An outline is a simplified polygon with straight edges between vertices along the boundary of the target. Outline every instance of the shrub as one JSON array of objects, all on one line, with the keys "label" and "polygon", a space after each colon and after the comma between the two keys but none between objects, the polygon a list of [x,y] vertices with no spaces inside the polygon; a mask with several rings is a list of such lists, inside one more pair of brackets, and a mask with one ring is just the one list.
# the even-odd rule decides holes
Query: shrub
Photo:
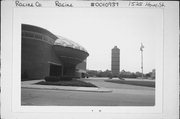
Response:
[{"label": "shrub", "polygon": [[48,82],[56,82],[60,81],[60,77],[54,76],[47,76],[46,78],[45,76],[45,81]]},{"label": "shrub", "polygon": [[52,82],[65,81],[69,81],[73,79],[75,77],[71,76],[47,76],[46,78],[45,76],[45,81],[48,82]]},{"label": "shrub", "polygon": [[112,79],[114,77],[111,75],[110,74],[109,79]]},{"label": "shrub", "polygon": [[81,81],[76,79],[71,80],[73,81],[65,81],[51,82],[41,81],[37,83],[34,84],[43,85],[51,85],[54,86],[52,85],[57,86],[70,86],[85,87],[98,87],[96,86],[95,85],[88,82]]}]

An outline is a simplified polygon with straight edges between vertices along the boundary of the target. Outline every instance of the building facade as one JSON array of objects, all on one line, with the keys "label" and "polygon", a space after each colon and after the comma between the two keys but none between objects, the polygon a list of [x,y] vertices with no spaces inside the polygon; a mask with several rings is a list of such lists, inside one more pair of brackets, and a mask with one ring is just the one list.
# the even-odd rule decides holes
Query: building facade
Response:
[{"label": "building facade", "polygon": [[118,77],[119,76],[120,68],[120,49],[116,46],[112,49],[111,60],[111,68],[112,74],[114,77]]},{"label": "building facade", "polygon": [[[76,43],[70,40],[60,36],[55,35],[46,29],[35,26],[24,24],[23,23],[21,27],[22,32],[21,37],[22,35],[21,46],[21,78],[22,80],[26,79],[41,79],[47,76],[77,76],[77,73],[82,73],[78,71],[82,68],[82,71],[86,72],[86,65],[86,61],[84,64],[84,62],[89,55],[88,53],[83,47]],[[83,63],[82,67],[81,63]],[[77,68],[78,65],[78,70]]]}]

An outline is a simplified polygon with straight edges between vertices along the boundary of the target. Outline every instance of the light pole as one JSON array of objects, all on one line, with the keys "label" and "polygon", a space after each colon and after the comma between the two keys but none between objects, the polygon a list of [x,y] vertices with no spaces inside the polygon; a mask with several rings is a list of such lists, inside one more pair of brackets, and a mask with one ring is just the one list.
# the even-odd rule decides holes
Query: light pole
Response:
[{"label": "light pole", "polygon": [[143,79],[143,49],[144,47],[142,43],[141,44],[140,48],[141,54],[141,66],[142,74],[141,78]]}]

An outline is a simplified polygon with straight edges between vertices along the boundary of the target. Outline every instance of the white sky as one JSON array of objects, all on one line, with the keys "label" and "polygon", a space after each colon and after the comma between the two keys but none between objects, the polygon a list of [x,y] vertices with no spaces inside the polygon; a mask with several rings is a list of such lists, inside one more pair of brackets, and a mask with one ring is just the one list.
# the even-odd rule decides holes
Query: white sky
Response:
[{"label": "white sky", "polygon": [[111,50],[116,44],[120,49],[120,70],[133,71],[131,72],[141,71],[141,64],[140,45],[142,41],[144,48],[144,72],[146,73],[152,71],[155,67],[156,41],[163,38],[163,18],[161,10],[155,9],[131,8],[133,9],[121,8],[103,8],[99,9],[93,8],[57,8],[53,8],[31,9],[25,8],[17,10],[19,15],[22,19],[22,23],[34,25],[45,28],[51,32],[74,41],[83,46],[87,50],[90,55],[87,59],[87,69],[98,70],[102,70],[111,69]]}]

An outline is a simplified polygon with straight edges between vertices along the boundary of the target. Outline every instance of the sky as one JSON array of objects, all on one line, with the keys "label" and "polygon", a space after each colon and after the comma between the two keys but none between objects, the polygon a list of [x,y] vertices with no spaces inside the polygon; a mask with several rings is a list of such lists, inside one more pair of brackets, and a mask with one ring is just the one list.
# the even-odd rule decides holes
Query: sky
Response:
[{"label": "sky", "polygon": [[15,14],[20,18],[22,23],[29,24],[37,26],[44,28],[48,30],[54,34],[70,39],[84,47],[88,51],[89,55],[87,59],[87,69],[92,70],[111,70],[111,49],[116,45],[120,50],[120,70],[124,70],[134,72],[141,71],[141,55],[140,48],[142,42],[144,46],[143,56],[144,72],[145,73],[152,71],[156,66],[156,48],[158,47],[156,43],[158,40],[163,38],[163,20],[162,11],[155,9],[150,9],[134,8],[130,9],[126,8],[83,8],[53,8],[31,9],[25,8],[16,10]]}]

